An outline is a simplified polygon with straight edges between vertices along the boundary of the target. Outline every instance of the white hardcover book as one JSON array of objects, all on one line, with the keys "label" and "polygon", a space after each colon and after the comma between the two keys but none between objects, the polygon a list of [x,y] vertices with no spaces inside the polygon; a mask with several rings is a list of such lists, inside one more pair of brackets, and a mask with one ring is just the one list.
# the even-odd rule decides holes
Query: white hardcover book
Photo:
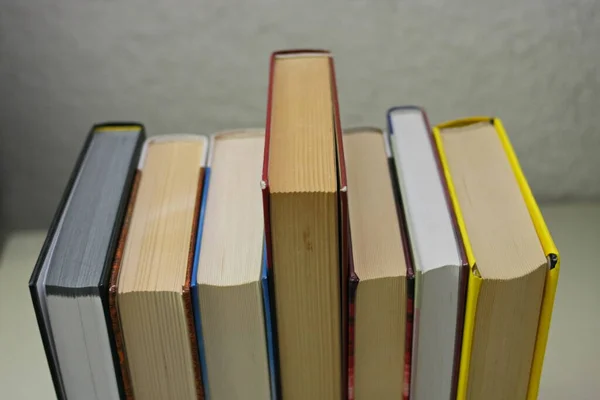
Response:
[{"label": "white hardcover book", "polygon": [[419,400],[438,399],[450,399],[455,397],[462,334],[466,275],[461,241],[455,228],[454,216],[447,194],[445,181],[440,169],[430,129],[424,111],[416,106],[396,107],[388,111],[388,118],[391,146],[396,161],[396,170],[412,255],[415,278],[415,296],[410,391],[411,399]]}]

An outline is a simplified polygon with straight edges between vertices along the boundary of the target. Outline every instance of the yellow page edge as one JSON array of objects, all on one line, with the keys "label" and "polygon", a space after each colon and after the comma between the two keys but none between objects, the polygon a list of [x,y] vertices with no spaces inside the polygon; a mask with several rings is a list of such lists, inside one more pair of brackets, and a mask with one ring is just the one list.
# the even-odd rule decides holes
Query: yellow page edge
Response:
[{"label": "yellow page edge", "polygon": [[116,131],[138,131],[142,128],[139,126],[127,125],[119,126],[113,125],[109,125],[111,126],[100,126],[94,129],[94,133],[98,133]]},{"label": "yellow page edge", "polygon": [[[549,268],[546,277],[536,341],[530,374],[530,378],[527,396],[527,400],[534,400],[538,398],[539,387],[544,359],[556,290],[560,268],[560,256],[527,181],[523,173],[515,153],[500,119],[494,117],[493,124],[509,160],[527,206],[545,254],[549,261]],[[554,262],[554,268],[551,267]]]}]

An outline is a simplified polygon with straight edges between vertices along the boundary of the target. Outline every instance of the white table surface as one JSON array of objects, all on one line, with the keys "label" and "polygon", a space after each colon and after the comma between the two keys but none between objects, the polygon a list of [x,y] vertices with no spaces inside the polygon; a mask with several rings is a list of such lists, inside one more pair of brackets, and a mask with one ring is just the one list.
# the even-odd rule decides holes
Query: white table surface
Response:
[{"label": "white table surface", "polygon": [[[542,211],[561,254],[562,265],[540,390],[540,399],[600,399],[600,265],[596,253],[600,248],[600,204],[568,204],[543,206]],[[0,254],[0,399],[55,399],[54,393],[27,286],[28,280],[45,236],[43,231],[14,232],[8,237]]]}]

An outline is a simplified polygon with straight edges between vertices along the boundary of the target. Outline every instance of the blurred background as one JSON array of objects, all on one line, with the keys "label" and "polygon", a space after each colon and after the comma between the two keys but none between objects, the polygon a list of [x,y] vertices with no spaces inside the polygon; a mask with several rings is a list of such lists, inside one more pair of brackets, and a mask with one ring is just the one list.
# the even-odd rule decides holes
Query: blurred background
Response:
[{"label": "blurred background", "polygon": [[0,0],[0,226],[7,230],[47,227],[87,131],[94,122],[110,120],[138,120],[146,124],[149,135],[173,132],[211,133],[221,129],[264,126],[269,53],[279,48],[320,47],[334,51],[343,126],[368,125],[384,127],[387,107],[414,103],[426,107],[432,124],[468,115],[493,115],[502,118],[536,196],[543,201],[598,198],[600,194],[600,135],[596,132],[600,122],[600,1],[514,0],[329,1],[307,0],[300,2],[265,0],[242,1],[54,0]]},{"label": "blurred background", "polygon": [[113,120],[136,120],[145,124],[149,134],[192,132],[206,134],[225,129],[264,126],[269,54],[279,48],[318,47],[332,50],[335,58],[343,126],[369,125],[385,128],[385,111],[392,106],[413,104],[425,106],[432,124],[469,115],[489,115],[501,117],[563,257],[563,264],[540,394],[541,399],[597,399],[600,350],[596,340],[600,334],[597,250],[600,239],[600,0],[423,0],[417,1],[399,0],[210,1],[198,0],[0,0],[0,263],[0,398],[16,399],[53,398],[52,388],[26,285],[49,224],[87,132],[94,123]]}]

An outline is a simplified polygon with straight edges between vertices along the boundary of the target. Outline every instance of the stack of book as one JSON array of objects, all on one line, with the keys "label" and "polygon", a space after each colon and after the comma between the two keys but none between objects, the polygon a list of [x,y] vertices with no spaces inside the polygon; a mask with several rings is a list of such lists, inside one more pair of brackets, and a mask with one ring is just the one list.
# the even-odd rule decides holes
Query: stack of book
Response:
[{"label": "stack of book", "polygon": [[57,396],[61,399],[434,399],[535,399],[537,395],[559,270],[559,256],[499,118],[469,117],[430,128],[424,109],[412,106],[390,108],[387,114],[388,134],[376,128],[341,129],[333,60],[326,50],[278,51],[271,56],[266,128],[222,132],[208,136],[190,134],[145,137],[144,125],[129,122],[97,124],[91,130],[70,179],[31,278],[30,289]]}]

